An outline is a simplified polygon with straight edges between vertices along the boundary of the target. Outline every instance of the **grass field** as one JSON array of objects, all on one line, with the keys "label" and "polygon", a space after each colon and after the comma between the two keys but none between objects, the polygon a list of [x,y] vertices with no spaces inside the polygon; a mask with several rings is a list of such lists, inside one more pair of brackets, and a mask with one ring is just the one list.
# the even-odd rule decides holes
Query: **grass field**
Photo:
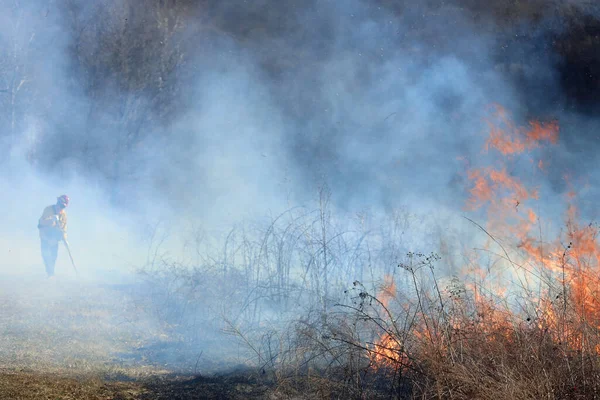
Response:
[{"label": "grass field", "polygon": [[262,398],[266,388],[257,383],[249,373],[224,374],[235,362],[228,363],[226,354],[218,358],[217,349],[202,348],[193,353],[183,346],[177,346],[177,340],[168,336],[167,331],[152,319],[139,302],[140,296],[132,296],[132,287],[125,285],[106,285],[61,277],[50,280],[41,277],[3,276],[0,280],[0,399],[186,399],[190,398],[223,399],[241,399]]}]

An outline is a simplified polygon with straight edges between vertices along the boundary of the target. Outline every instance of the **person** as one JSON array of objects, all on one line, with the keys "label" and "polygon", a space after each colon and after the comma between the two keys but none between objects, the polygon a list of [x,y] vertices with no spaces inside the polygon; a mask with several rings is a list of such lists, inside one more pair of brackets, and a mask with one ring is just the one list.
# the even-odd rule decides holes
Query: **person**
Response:
[{"label": "person", "polygon": [[45,208],[38,222],[38,226],[41,243],[41,252],[48,278],[53,277],[58,251],[58,246],[60,241],[66,241],[67,221],[66,207],[68,206],[70,199],[66,194],[58,197],[56,203]]}]

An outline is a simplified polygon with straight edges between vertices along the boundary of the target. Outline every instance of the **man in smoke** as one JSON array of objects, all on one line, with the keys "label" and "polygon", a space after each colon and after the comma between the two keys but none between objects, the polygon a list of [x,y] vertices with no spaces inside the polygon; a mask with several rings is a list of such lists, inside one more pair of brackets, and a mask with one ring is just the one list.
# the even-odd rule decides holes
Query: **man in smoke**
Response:
[{"label": "man in smoke", "polygon": [[43,213],[38,222],[38,227],[40,235],[42,256],[45,264],[46,272],[49,278],[54,276],[54,269],[57,256],[59,241],[66,241],[67,218],[66,209],[70,200],[67,195],[63,195],[57,198],[57,204],[48,206],[44,209]]}]

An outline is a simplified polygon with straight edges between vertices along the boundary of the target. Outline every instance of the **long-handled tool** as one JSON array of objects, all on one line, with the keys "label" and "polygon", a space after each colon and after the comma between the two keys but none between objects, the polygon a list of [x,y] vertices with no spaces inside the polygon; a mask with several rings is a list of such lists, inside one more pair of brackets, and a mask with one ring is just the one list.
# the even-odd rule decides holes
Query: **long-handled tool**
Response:
[{"label": "long-handled tool", "polygon": [[77,276],[78,276],[78,272],[74,261],[71,253],[69,244],[67,240],[65,239],[63,239],[63,241],[67,250],[68,253],[73,267]]}]

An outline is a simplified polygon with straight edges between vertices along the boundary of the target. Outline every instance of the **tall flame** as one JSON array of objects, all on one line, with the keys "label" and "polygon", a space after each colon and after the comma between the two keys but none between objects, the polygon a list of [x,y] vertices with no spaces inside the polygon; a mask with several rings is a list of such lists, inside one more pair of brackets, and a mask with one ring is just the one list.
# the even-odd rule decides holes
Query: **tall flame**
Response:
[{"label": "tall flame", "polygon": [[[513,240],[523,259],[521,263],[535,269],[539,285],[546,285],[557,294],[554,302],[540,298],[538,309],[538,324],[558,328],[559,319],[563,319],[563,328],[552,330],[563,337],[556,339],[565,342],[574,349],[582,349],[583,336],[573,328],[566,329],[564,321],[567,310],[575,315],[580,322],[593,323],[595,327],[600,328],[600,309],[598,305],[598,297],[600,286],[600,251],[597,240],[598,228],[592,224],[581,225],[575,204],[576,192],[571,190],[565,197],[566,207],[563,233],[550,240],[542,240],[541,221],[535,210],[539,197],[538,188],[530,188],[518,177],[508,173],[510,162],[527,159],[541,172],[545,172],[547,163],[541,159],[536,160],[534,150],[545,145],[555,145],[558,140],[559,127],[556,122],[543,123],[532,120],[527,127],[518,127],[512,122],[509,114],[501,106],[497,106],[489,123],[489,137],[485,144],[485,152],[496,151],[501,157],[496,165],[470,169],[467,174],[471,184],[467,206],[471,210],[485,209],[487,213],[487,228],[492,232]],[[502,299],[503,294],[497,291],[496,296]],[[556,312],[562,307],[560,318]]]},{"label": "tall flame", "polygon": [[[472,167],[466,158],[460,158],[467,165],[466,176],[469,182],[466,210],[484,215],[486,221],[483,225],[489,239],[485,249],[493,265],[484,267],[480,249],[464,255],[466,260],[462,278],[465,299],[458,297],[437,301],[436,295],[426,300],[427,293],[422,292],[418,311],[413,313],[415,323],[410,326],[410,332],[411,350],[426,355],[427,359],[450,357],[453,352],[450,348],[464,338],[478,334],[476,343],[500,344],[513,343],[520,336],[516,333],[524,323],[530,329],[537,329],[566,351],[581,351],[586,349],[600,353],[600,248],[597,241],[599,230],[598,225],[581,223],[576,205],[577,191],[569,177],[564,180],[574,188],[563,198],[564,212],[563,221],[554,221],[564,228],[553,230],[540,212],[543,199],[537,178],[547,171],[548,161],[541,158],[539,149],[558,144],[559,126],[556,121],[546,122],[532,121],[524,126],[518,126],[503,107],[495,105],[487,121],[489,133],[483,149],[485,158],[493,161],[485,165]],[[386,330],[375,344],[372,361],[379,365],[399,364],[407,365],[406,343],[401,343],[391,330]],[[396,291],[393,279],[387,278],[377,297],[383,308],[388,306]],[[507,299],[520,295],[522,309],[518,309]],[[441,307],[423,307],[423,297],[429,304],[440,303]],[[502,247],[500,252],[492,250],[492,245]],[[598,333],[592,341],[590,329]],[[523,165],[530,165],[531,169],[518,168]]]}]

